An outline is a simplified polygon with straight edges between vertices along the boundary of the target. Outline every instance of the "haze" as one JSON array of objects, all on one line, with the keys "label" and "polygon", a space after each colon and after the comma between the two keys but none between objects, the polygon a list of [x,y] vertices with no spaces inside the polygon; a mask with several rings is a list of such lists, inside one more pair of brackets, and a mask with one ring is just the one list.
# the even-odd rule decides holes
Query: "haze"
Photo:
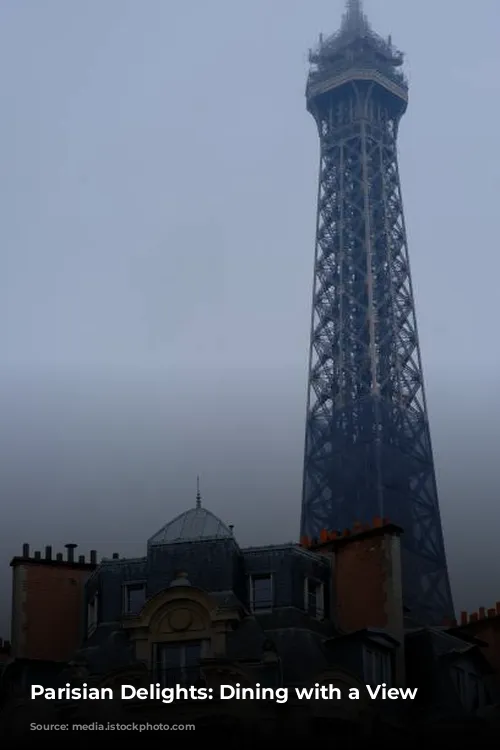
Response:
[{"label": "haze", "polygon": [[[205,505],[233,525],[243,544],[287,541],[298,537],[318,156],[318,139],[304,99],[308,47],[337,28],[343,8],[341,0],[205,1],[125,0],[4,0],[0,7],[1,120],[0,211],[3,268],[0,277],[0,476],[3,510],[0,532],[0,591],[9,593],[9,560],[28,541],[34,549],[77,541],[80,552],[142,554],[147,538],[172,517],[193,504],[198,473]],[[406,51],[411,99],[400,133],[400,161],[418,318],[445,536],[457,609],[492,605],[500,593],[491,574],[497,560],[500,435],[498,317],[498,125],[500,92],[497,0],[471,2],[366,0],[366,10],[374,27]],[[0,615],[0,636],[8,633],[8,603]]]}]

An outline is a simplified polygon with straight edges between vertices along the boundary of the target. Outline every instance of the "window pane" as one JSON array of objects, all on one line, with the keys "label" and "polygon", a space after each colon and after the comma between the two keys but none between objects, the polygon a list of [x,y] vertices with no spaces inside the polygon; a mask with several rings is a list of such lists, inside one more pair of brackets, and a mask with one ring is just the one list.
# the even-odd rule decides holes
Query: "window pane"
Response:
[{"label": "window pane", "polygon": [[254,609],[269,609],[272,605],[272,587],[271,576],[267,575],[268,576],[256,576],[252,578],[252,602]]},{"label": "window pane", "polygon": [[127,613],[138,613],[142,608],[145,602],[145,584],[133,584],[126,587],[126,609]]},{"label": "window pane", "polygon": [[157,662],[157,678],[164,687],[170,687],[176,685],[190,686],[196,684],[200,677],[200,660],[202,652],[202,644],[199,642],[186,642],[188,643],[168,644],[159,644],[156,646]]},{"label": "window pane", "polygon": [[183,649],[181,645],[175,644],[177,645],[166,645],[158,647],[161,657],[159,660],[164,668],[180,667],[182,665]]},{"label": "window pane", "polygon": [[318,617],[322,615],[322,594],[321,585],[315,581],[309,580],[307,582],[307,595],[306,608],[309,615],[313,617]]},{"label": "window pane", "polygon": [[198,665],[201,658],[201,644],[197,643],[195,644],[187,644],[185,647],[185,666],[190,667],[196,665]]}]

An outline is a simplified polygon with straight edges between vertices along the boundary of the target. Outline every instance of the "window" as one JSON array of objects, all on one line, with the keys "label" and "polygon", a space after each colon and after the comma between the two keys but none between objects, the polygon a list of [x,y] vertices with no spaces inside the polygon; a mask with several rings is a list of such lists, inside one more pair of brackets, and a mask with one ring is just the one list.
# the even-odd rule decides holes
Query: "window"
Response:
[{"label": "window", "polygon": [[140,612],[146,600],[146,588],[145,583],[129,583],[124,586],[124,614],[136,614]]},{"label": "window", "polygon": [[391,659],[390,654],[374,649],[366,648],[364,652],[364,669],[366,684],[374,687],[383,683],[390,687],[392,680]]},{"label": "window", "polygon": [[273,604],[272,585],[272,578],[271,574],[266,574],[264,575],[252,575],[250,578],[250,601],[252,610],[257,611],[270,610]]},{"label": "window", "polygon": [[324,603],[323,584],[312,579],[306,579],[305,586],[305,608],[307,613],[314,618],[322,619],[324,615]]},{"label": "window", "polygon": [[190,642],[170,644],[157,644],[155,647],[155,656],[157,679],[163,687],[171,687],[177,685],[187,686],[194,685],[200,678],[200,660],[202,657],[203,647],[203,643],[199,641],[197,642]]},{"label": "window", "polygon": [[87,614],[87,635],[90,636],[92,632],[96,629],[98,621],[98,595],[96,594],[88,601]]}]

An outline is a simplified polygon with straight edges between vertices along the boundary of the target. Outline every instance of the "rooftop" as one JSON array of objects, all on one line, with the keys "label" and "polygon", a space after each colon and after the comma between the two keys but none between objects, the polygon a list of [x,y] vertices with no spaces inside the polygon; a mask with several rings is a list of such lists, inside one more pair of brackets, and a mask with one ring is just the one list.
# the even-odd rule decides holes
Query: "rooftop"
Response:
[{"label": "rooftop", "polygon": [[232,529],[210,511],[202,507],[200,496],[198,491],[196,506],[184,512],[169,522],[148,540],[148,547],[176,543],[193,541],[223,539],[233,538]]}]

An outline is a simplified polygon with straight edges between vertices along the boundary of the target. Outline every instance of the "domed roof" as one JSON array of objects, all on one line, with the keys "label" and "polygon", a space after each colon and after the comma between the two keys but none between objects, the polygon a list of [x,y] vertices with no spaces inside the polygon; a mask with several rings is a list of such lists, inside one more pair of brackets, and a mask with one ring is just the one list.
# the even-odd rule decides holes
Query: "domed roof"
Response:
[{"label": "domed roof", "polygon": [[231,538],[233,537],[231,530],[214,514],[197,504],[196,508],[191,508],[175,518],[159,530],[148,542],[148,546],[152,546],[191,541]]}]

